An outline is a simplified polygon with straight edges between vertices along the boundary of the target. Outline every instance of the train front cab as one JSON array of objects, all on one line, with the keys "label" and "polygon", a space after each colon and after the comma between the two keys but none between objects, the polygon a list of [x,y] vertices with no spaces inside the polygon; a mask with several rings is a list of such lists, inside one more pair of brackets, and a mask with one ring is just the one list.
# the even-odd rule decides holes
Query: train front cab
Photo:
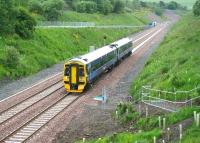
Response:
[{"label": "train front cab", "polygon": [[68,93],[69,92],[79,92],[79,93],[83,92],[84,89],[87,83],[87,80],[86,67],[83,63],[77,62],[69,62],[64,65],[64,85]]}]

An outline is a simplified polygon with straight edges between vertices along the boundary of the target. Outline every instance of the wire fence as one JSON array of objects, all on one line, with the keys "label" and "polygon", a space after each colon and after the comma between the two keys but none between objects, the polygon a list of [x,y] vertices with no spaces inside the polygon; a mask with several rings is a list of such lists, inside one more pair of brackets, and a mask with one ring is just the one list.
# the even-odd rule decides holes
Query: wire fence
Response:
[{"label": "wire fence", "polygon": [[98,28],[119,28],[117,29],[122,28],[149,28],[152,26],[148,25],[97,25],[93,22],[72,22],[56,21],[39,21],[37,24],[36,28],[93,28],[91,27]]},{"label": "wire fence", "polygon": [[190,107],[195,106],[199,107],[200,103],[200,87],[197,87],[191,90],[185,91],[175,91],[175,92],[160,90],[151,88],[150,86],[143,86],[142,89],[141,98],[140,98],[143,103],[156,107],[172,112],[174,112],[178,111],[181,107],[192,106]]}]

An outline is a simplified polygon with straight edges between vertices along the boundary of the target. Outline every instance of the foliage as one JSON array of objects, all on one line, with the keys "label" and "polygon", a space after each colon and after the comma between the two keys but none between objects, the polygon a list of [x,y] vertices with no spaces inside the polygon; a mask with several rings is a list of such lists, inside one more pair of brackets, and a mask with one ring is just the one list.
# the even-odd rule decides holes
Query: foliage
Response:
[{"label": "foliage", "polygon": [[117,0],[114,2],[114,6],[113,10],[115,13],[119,13],[123,12],[125,5],[123,1],[121,0]]},{"label": "foliage", "polygon": [[10,34],[14,32],[14,29],[16,13],[14,6],[14,1],[12,0],[0,0],[0,35],[5,35]]},{"label": "foliage", "polygon": [[200,0],[197,0],[193,7],[193,12],[195,16],[200,16]]},{"label": "foliage", "polygon": [[81,1],[76,4],[76,9],[78,12],[85,13],[95,13],[97,10],[97,4],[95,2],[89,1]]},{"label": "foliage", "polygon": [[[141,143],[139,142],[144,143],[148,143],[153,142],[153,137],[159,138],[161,134],[161,131],[158,129],[154,129],[154,130],[146,132],[136,133],[130,133],[126,132],[115,134],[114,134],[111,136],[105,137],[101,139],[95,140],[87,141],[84,143],[134,143],[136,142]],[[82,143],[80,142],[82,141],[78,142],[78,143]]]},{"label": "foliage", "polygon": [[168,4],[167,8],[172,10],[176,10],[178,7],[178,3],[174,1],[172,1]]},{"label": "foliage", "polygon": [[103,0],[105,1],[100,1],[98,4],[98,11],[101,11],[99,12],[106,15],[113,11],[113,7],[110,1],[108,0]]},{"label": "foliage", "polygon": [[[161,44],[161,46],[157,49],[146,63],[143,70],[136,79],[132,85],[130,91],[134,98],[139,98],[140,90],[143,85],[151,85],[152,88],[171,91],[173,92],[175,87],[176,90],[190,90],[200,85],[199,77],[200,65],[199,67],[200,59],[199,54],[198,54],[200,42],[200,31],[197,30],[200,24],[198,17],[195,17],[189,14],[184,16],[181,21],[176,24],[172,29],[172,30]],[[180,99],[185,99],[187,96],[187,94],[181,96]]]},{"label": "foliage", "polygon": [[15,24],[15,31],[20,37],[25,38],[30,38],[32,36],[35,29],[36,23],[35,19],[29,14],[27,10],[23,8],[19,8],[16,19],[17,19],[16,23]]},{"label": "foliage", "polygon": [[199,132],[200,134],[200,128],[198,127],[195,126],[197,125],[193,125],[193,126],[186,130],[185,134],[184,132],[182,143],[199,143],[200,139]]},{"label": "foliage", "polygon": [[17,68],[17,66],[19,63],[19,53],[17,49],[13,47],[7,47],[5,53],[4,66],[10,68]]},{"label": "foliage", "polygon": [[136,112],[131,104],[119,103],[121,104],[118,104],[116,111],[118,113],[117,118],[123,123],[125,123],[137,118],[138,117],[138,113]]},{"label": "foliage", "polygon": [[39,14],[43,14],[43,6],[41,1],[37,0],[31,0],[29,3],[29,8],[30,12],[36,13]]},{"label": "foliage", "polygon": [[164,10],[163,9],[159,7],[155,7],[155,9],[154,10],[156,15],[161,16],[163,15]]},{"label": "foliage", "polygon": [[44,15],[47,19],[48,20],[55,21],[53,20],[58,20],[59,16],[60,16],[62,11],[64,7],[64,1],[62,0],[55,0],[57,1],[53,0],[47,0],[49,1],[44,1],[43,6]]}]

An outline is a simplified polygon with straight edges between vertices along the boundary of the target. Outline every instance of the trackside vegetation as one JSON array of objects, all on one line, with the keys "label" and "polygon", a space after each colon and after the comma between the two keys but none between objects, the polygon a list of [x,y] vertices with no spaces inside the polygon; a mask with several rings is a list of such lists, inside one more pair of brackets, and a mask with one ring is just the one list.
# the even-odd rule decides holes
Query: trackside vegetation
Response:
[{"label": "trackside vegetation", "polygon": [[[151,85],[152,88],[166,90],[173,92],[179,90],[190,90],[196,87],[200,86],[200,73],[199,75],[200,68],[199,64],[200,62],[199,51],[200,51],[199,47],[200,43],[200,32],[199,28],[200,22],[199,17],[196,17],[191,14],[188,14],[182,18],[180,22],[179,22],[173,27],[171,32],[167,36],[160,46],[156,51],[150,58],[146,63],[144,69],[139,75],[132,85],[130,92],[132,96],[136,99],[139,97],[141,87],[144,85]],[[197,92],[198,96],[199,94],[198,90]],[[182,97],[184,98],[184,94]]]}]

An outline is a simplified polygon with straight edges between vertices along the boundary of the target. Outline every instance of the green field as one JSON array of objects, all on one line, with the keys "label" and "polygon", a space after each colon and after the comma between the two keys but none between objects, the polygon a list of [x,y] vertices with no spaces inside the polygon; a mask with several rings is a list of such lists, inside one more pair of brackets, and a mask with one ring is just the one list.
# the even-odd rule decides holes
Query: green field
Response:
[{"label": "green field", "polygon": [[[89,48],[89,46],[93,45],[96,47],[100,47],[103,43],[103,38],[105,34],[108,38],[106,42],[109,43],[135,32],[139,30],[138,28],[130,29],[104,29],[86,28],[84,29],[37,29],[34,34],[33,38],[29,40],[24,40],[20,38],[16,35],[4,37],[0,37],[0,79],[7,77],[13,79],[20,77],[26,76],[37,72],[59,62],[67,59],[87,52]],[[105,23],[106,24],[123,24],[142,25],[148,20],[145,20],[144,15],[145,12],[140,12],[128,14],[113,14],[105,16],[100,14],[80,14],[73,12],[66,12],[62,18],[71,21],[90,21],[101,24]],[[8,55],[6,58],[6,52],[9,47],[14,47],[19,54],[19,64],[12,66],[8,66],[5,61],[9,61]]]},{"label": "green field", "polygon": [[[184,6],[186,6],[190,9],[192,9],[193,6],[196,1],[196,0],[172,0],[174,1],[175,1]],[[142,1],[153,2],[158,2],[161,0],[144,0]],[[168,2],[173,1],[171,0],[163,0],[164,2]]]}]

